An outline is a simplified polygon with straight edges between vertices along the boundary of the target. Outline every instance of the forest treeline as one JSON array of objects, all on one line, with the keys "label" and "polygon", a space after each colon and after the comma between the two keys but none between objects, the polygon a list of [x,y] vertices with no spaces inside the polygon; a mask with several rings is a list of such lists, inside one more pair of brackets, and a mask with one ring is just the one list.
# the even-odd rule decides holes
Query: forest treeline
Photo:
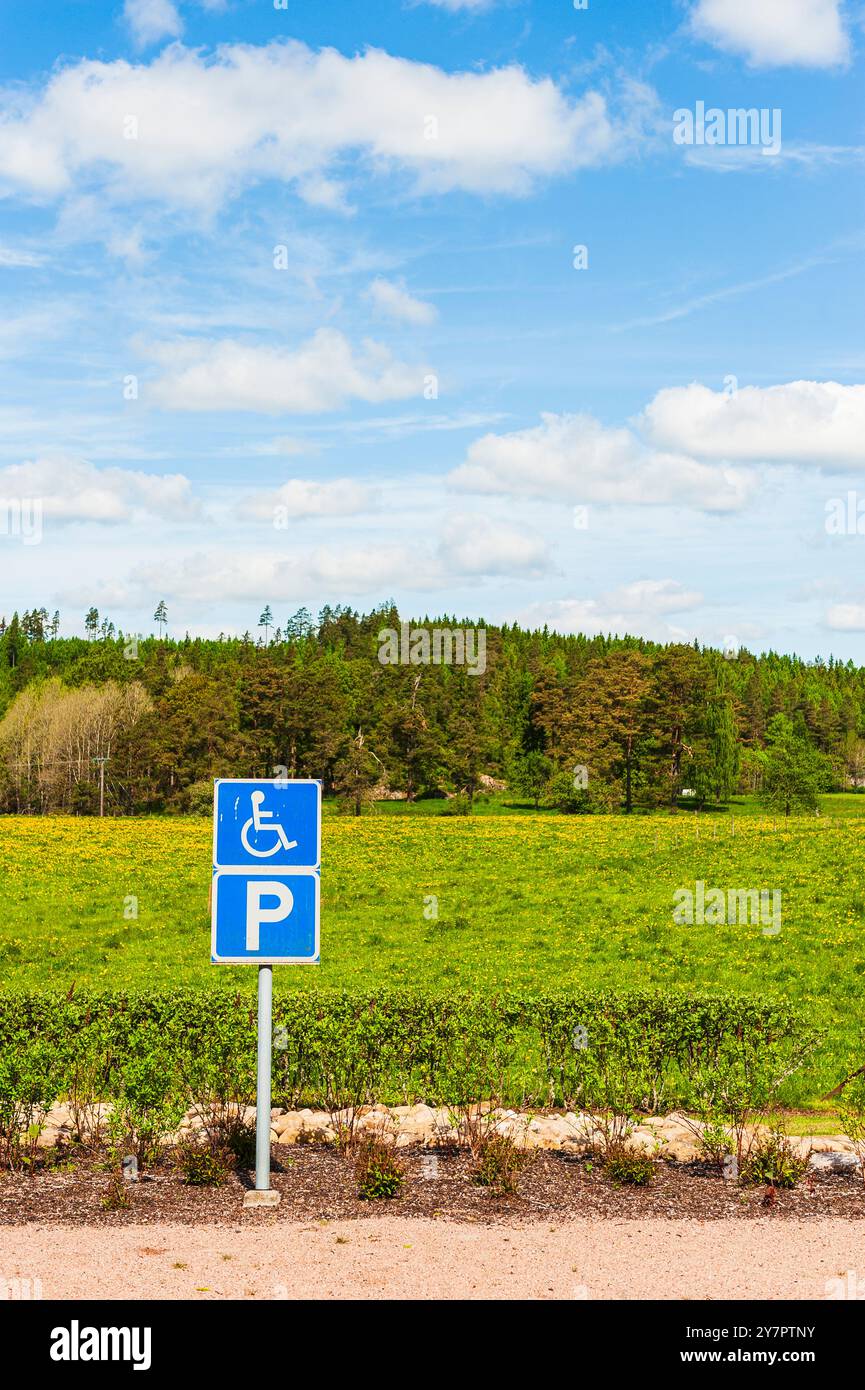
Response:
[{"label": "forest treeline", "polygon": [[[125,637],[90,610],[86,638],[61,636],[59,616],[37,609],[0,624],[0,807],[8,812],[97,812],[101,776],[107,814],[208,810],[213,776],[316,777],[355,812],[385,793],[411,798],[444,792],[468,801],[499,778],[525,798],[571,811],[677,807],[684,793],[693,805],[720,804],[736,792],[782,787],[781,800],[813,804],[815,790],[856,786],[865,780],[865,669],[833,660],[808,662],[778,654],[725,653],[688,644],[659,645],[638,638],[570,635],[485,624],[484,671],[453,664],[381,664],[379,632],[401,625],[396,608],[389,603],[367,614],[328,606],[314,619],[303,609],[281,626],[263,622],[260,638]],[[441,617],[412,620],[414,628],[472,629],[472,620]],[[162,604],[155,615],[161,632],[167,621]]]}]

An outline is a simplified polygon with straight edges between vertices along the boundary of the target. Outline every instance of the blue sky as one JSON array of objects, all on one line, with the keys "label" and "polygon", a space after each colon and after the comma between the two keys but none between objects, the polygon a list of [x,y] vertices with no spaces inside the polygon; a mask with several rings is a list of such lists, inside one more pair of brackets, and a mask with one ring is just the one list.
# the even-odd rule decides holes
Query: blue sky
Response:
[{"label": "blue sky", "polygon": [[[165,598],[173,633],[253,630],[266,602],[280,623],[299,606],[396,600],[405,616],[440,612],[592,631],[614,630],[865,661],[865,344],[863,340],[863,5],[824,0],[615,0],[488,0],[352,3],[173,0],[35,0],[4,10],[0,65],[0,531],[3,611],[45,604],[74,633],[91,603],[126,631],[151,631],[155,603]],[[725,112],[724,143],[677,144],[677,114],[699,106]],[[764,155],[758,132],[727,129],[732,108],[765,111],[781,147]],[[827,506],[853,492],[864,534],[827,531]],[[15,533],[15,507],[39,502],[43,521],[38,545]]]}]

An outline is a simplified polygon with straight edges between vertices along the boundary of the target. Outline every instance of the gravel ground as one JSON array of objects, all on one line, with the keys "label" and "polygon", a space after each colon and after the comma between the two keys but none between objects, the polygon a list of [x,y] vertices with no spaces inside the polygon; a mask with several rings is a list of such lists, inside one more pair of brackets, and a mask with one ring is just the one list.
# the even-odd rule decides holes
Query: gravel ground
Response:
[{"label": "gravel ground", "polygon": [[617,1220],[592,1218],[508,1226],[385,1215],[359,1220],[322,1221],[314,1224],[279,1221],[274,1213],[258,1213],[255,1226],[196,1226],[172,1224],[112,1227],[6,1226],[0,1230],[0,1277],[40,1279],[44,1299],[240,1299],[329,1298],[661,1299],[826,1299],[830,1280],[858,1267],[860,1288],[865,1278],[865,1222],[840,1219],[730,1222],[658,1219]]}]

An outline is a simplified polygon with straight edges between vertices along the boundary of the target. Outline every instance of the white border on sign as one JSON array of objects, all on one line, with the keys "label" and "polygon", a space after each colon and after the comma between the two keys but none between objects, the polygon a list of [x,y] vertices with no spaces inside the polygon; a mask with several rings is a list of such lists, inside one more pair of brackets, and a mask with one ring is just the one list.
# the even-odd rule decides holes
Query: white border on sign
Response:
[{"label": "white border on sign", "polygon": [[[320,871],[316,869],[301,868],[297,869],[287,868],[278,872],[280,877],[305,877],[315,879],[314,904],[315,921],[314,926],[314,956],[272,956],[266,957],[247,955],[236,957],[217,956],[216,951],[218,887],[221,877],[243,875],[253,878],[259,877],[258,871],[231,865],[228,869],[218,869],[214,872],[212,882],[211,919],[211,964],[273,965],[278,964],[298,964],[315,965],[320,963]],[[276,870],[271,870],[264,877],[276,877]]]},{"label": "white border on sign", "polygon": [[[213,868],[223,871],[234,869],[241,871],[245,868],[252,868],[265,874],[278,874],[282,872],[289,872],[295,867],[312,871],[320,869],[321,861],[322,791],[323,785],[321,779],[257,779],[249,778],[235,779],[219,778],[214,780],[212,855]],[[218,788],[223,785],[254,788],[268,786],[278,789],[294,785],[313,785],[317,787],[317,841],[318,859],[316,865],[286,866],[249,864],[245,866],[219,864],[217,859],[218,801]]]}]

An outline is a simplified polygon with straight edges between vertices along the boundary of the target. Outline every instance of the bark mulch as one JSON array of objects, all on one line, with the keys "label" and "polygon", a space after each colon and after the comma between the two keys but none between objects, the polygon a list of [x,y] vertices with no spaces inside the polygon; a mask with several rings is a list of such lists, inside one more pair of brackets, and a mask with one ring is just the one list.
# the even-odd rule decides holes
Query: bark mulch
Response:
[{"label": "bark mulch", "polygon": [[657,1162],[653,1182],[647,1187],[617,1186],[605,1177],[600,1164],[557,1152],[539,1151],[520,1176],[517,1193],[505,1196],[472,1182],[472,1163],[468,1154],[407,1149],[398,1153],[406,1174],[401,1196],[390,1200],[364,1201],[358,1198],[353,1163],[328,1146],[274,1147],[272,1184],[283,1197],[276,1210],[243,1210],[243,1192],[253,1185],[251,1173],[230,1171],[218,1187],[190,1187],[169,1155],[134,1184],[124,1183],[101,1161],[78,1152],[28,1173],[0,1173],[0,1226],[32,1224],[116,1226],[168,1223],[231,1225],[250,1222],[317,1222],[349,1218],[369,1218],[385,1212],[407,1216],[492,1224],[524,1224],[590,1216],[619,1219],[657,1217],[691,1220],[865,1218],[865,1185],[859,1175],[814,1174],[793,1190],[738,1187],[704,1164]]}]

